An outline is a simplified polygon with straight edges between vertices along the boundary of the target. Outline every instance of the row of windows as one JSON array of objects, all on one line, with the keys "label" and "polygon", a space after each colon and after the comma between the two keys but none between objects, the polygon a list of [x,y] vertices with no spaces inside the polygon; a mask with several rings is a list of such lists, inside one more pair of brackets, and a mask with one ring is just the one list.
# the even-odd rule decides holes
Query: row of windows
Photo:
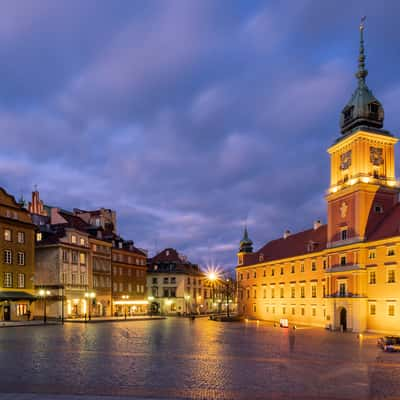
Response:
[{"label": "row of windows", "polygon": [[62,283],[69,285],[82,286],[84,286],[88,284],[87,278],[87,274],[83,272],[79,273],[75,273],[75,272],[71,273],[64,271],[61,276]]},{"label": "row of windows", "polygon": [[[135,274],[134,274],[137,278],[146,276],[145,275],[145,271],[143,270],[136,269],[134,270],[131,268],[126,268],[128,278],[129,276],[130,278],[133,274],[133,271],[135,271]],[[113,275],[115,276],[120,275],[118,276],[123,276],[124,274],[124,268],[120,267],[113,267]]]},{"label": "row of windows", "polygon": [[100,276],[94,275],[93,278],[93,287],[96,288],[111,288],[111,278],[108,276]]},{"label": "row of windows", "polygon": [[[123,282],[114,282],[113,285],[113,291],[116,292],[124,292],[124,286]],[[145,293],[145,286],[143,285],[136,285],[136,292],[137,294],[141,294]],[[128,283],[126,286],[126,291],[131,292],[133,291],[133,288],[131,283]]]},{"label": "row of windows", "polygon": [[[396,316],[396,307],[394,303],[390,303],[388,304],[387,305],[387,316],[393,317]],[[372,316],[376,316],[376,304],[374,303],[370,303],[369,306],[369,315]]]},{"label": "row of windows", "polygon": [[128,256],[118,253],[119,254],[113,253],[112,257],[113,261],[121,262],[125,262],[129,264],[144,265],[146,265],[146,260],[143,258],[133,258],[132,256]]},{"label": "row of windows", "polygon": [[[12,250],[4,250],[3,255],[3,260],[5,264],[13,264],[13,254]],[[17,265],[21,265],[21,266],[25,265],[25,252],[17,252]]]},{"label": "row of windows", "polygon": [[62,254],[62,258],[64,263],[68,263],[70,262],[73,264],[78,264],[78,262],[82,265],[86,265],[86,253],[80,252],[74,250],[70,252],[71,251],[63,249]]},{"label": "row of windows", "polygon": [[74,244],[78,244],[78,240],[79,241],[79,245],[84,246],[88,245],[87,244],[87,239],[82,237],[78,237],[77,235],[72,234],[71,237],[71,243]]},{"label": "row of windows", "polygon": [[23,273],[14,274],[11,272],[5,272],[3,276],[3,287],[7,288],[11,288],[15,286],[13,286],[13,280],[15,274],[16,276],[17,282],[17,288],[25,288],[25,274]]},{"label": "row of windows", "polygon": [[[5,241],[12,242],[13,240],[13,233],[11,229],[4,229],[3,233],[3,237]],[[25,233],[20,231],[18,231],[17,234],[17,243],[24,244],[25,242]]]},{"label": "row of windows", "polygon": [[[316,298],[317,296],[317,285],[312,285],[311,288],[311,297]],[[293,286],[290,289],[290,297],[295,299],[296,295],[296,288],[297,287]],[[279,295],[280,299],[285,297],[285,292],[284,287],[280,287],[279,290]],[[305,286],[300,286],[300,298],[305,298]],[[271,288],[270,290],[271,298],[275,298],[276,294],[275,288]],[[326,293],[326,288],[324,284],[322,287],[322,296],[325,297]],[[247,299],[250,299],[251,295],[250,289],[247,289],[246,292]],[[263,290],[263,298],[267,298],[267,290],[265,287]],[[257,289],[253,289],[253,298],[257,298]],[[243,292],[241,292],[241,299],[243,299]]]},{"label": "row of windows", "polygon": [[[387,276],[386,283],[396,283],[396,271],[393,269],[388,269],[386,274]],[[376,271],[370,271],[369,274],[369,284],[371,284],[372,285],[377,283],[377,280]]]}]

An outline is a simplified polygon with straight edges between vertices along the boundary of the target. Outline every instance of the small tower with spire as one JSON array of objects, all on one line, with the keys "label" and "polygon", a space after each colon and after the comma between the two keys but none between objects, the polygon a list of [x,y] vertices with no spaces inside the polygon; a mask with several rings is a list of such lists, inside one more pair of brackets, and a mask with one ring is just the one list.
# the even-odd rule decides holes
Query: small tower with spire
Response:
[{"label": "small tower with spire", "polygon": [[239,265],[243,265],[245,256],[253,252],[253,243],[249,237],[247,227],[247,225],[245,225],[244,230],[243,237],[241,241],[240,242],[239,252],[237,253],[238,259],[238,263]]},{"label": "small tower with spire", "polygon": [[366,84],[366,78],[368,74],[368,71],[365,67],[365,58],[364,39],[365,21],[366,17],[362,17],[360,25],[360,44],[358,62],[358,70],[355,75],[358,81],[357,87],[350,100],[343,109],[341,115],[341,131],[343,135],[349,134],[356,128],[362,126],[375,128],[379,129],[383,127],[384,115],[384,110],[381,103],[376,98]]}]

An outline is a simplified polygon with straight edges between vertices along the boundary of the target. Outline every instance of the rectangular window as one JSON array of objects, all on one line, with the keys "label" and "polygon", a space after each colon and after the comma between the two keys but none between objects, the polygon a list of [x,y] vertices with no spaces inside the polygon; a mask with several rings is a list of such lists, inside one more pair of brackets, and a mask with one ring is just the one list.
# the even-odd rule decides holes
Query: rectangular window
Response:
[{"label": "rectangular window", "polygon": [[327,296],[326,295],[326,287],[327,286],[323,285],[323,297]]},{"label": "rectangular window", "polygon": [[3,281],[4,287],[9,288],[13,287],[12,277],[12,273],[8,272],[5,272],[4,275],[4,283]]},{"label": "rectangular window", "polygon": [[291,297],[294,298],[295,298],[295,287],[293,287],[295,286],[291,287]]},{"label": "rectangular window", "polygon": [[18,252],[17,255],[17,261],[18,265],[25,265],[25,253],[23,252]]},{"label": "rectangular window", "polygon": [[170,283],[169,282],[169,278],[168,277],[164,277],[163,279],[163,283],[166,284]]},{"label": "rectangular window", "polygon": [[263,297],[266,298],[267,296],[267,291],[265,288],[263,291]]},{"label": "rectangular window", "polygon": [[171,284],[175,284],[176,282],[176,277],[171,277],[171,281],[170,279],[171,283]]},{"label": "rectangular window", "polygon": [[18,243],[22,244],[25,243],[25,233],[23,232],[18,232],[17,237],[17,239]]},{"label": "rectangular window", "polygon": [[263,273],[263,277],[266,277],[266,271],[264,268]]},{"label": "rectangular window", "polygon": [[79,256],[80,260],[80,264],[85,265],[86,261],[86,257],[85,253],[83,253],[81,252]]},{"label": "rectangular window", "polygon": [[85,239],[84,238],[80,238],[80,244],[81,246],[85,246]]},{"label": "rectangular window", "polygon": [[284,289],[282,286],[280,289],[280,297],[283,298],[284,296]]},{"label": "rectangular window", "polygon": [[12,241],[12,234],[10,229],[4,229],[4,240],[7,241]]},{"label": "rectangular window", "polygon": [[301,272],[304,272],[304,263],[301,263],[301,267],[300,268]]},{"label": "rectangular window", "polygon": [[123,283],[121,282],[119,282],[119,291],[122,292],[123,292]]},{"label": "rectangular window", "polygon": [[253,304],[253,311],[255,314],[256,310],[256,304]]},{"label": "rectangular window", "polygon": [[376,304],[374,303],[370,303],[369,308],[369,314],[373,316],[376,315]]},{"label": "rectangular window", "polygon": [[275,290],[273,287],[271,290],[271,298],[274,298],[275,296]]},{"label": "rectangular window", "polygon": [[339,286],[339,294],[341,297],[345,297],[346,295],[346,284],[344,283],[340,283]]},{"label": "rectangular window", "polygon": [[376,251],[374,250],[369,250],[368,254],[368,258],[371,259],[375,259],[376,257]]},{"label": "rectangular window", "polygon": [[348,233],[347,229],[343,229],[341,232],[341,240],[347,240],[347,233]]},{"label": "rectangular window", "polygon": [[282,266],[280,269],[280,274],[283,275],[284,273],[284,269]]},{"label": "rectangular window", "polygon": [[250,291],[248,288],[246,292],[247,298],[248,300],[250,297]]},{"label": "rectangular window", "polygon": [[275,314],[275,307],[272,307],[272,313]]},{"label": "rectangular window", "polygon": [[388,271],[388,283],[395,283],[395,270],[393,269],[389,270]]},{"label": "rectangular window", "polygon": [[285,314],[286,312],[286,307],[282,307],[282,314]]},{"label": "rectangular window", "polygon": [[256,271],[254,271],[253,276],[255,279],[257,275],[256,272]]},{"label": "rectangular window", "polygon": [[312,285],[312,297],[314,297],[315,299],[316,295],[317,289],[316,285]]},{"label": "rectangular window", "polygon": [[376,284],[376,272],[374,271],[370,271],[369,276],[369,284]]},{"label": "rectangular window", "polygon": [[312,261],[312,269],[311,267],[312,271],[316,271],[316,262],[314,261]]},{"label": "rectangular window", "polygon": [[253,292],[253,297],[256,298],[257,296],[257,292],[255,288]]},{"label": "rectangular window", "polygon": [[157,284],[157,280],[158,281],[156,277],[153,277],[152,280],[152,284]]},{"label": "rectangular window", "polygon": [[78,252],[76,251],[72,251],[72,262],[73,264],[77,264],[78,262]]},{"label": "rectangular window", "polygon": [[274,276],[275,274],[274,269],[272,269],[271,272],[271,276]]},{"label": "rectangular window", "polygon": [[327,261],[325,258],[323,261],[323,269],[325,270],[327,267]]},{"label": "rectangular window", "polygon": [[395,315],[395,305],[393,304],[389,304],[388,307],[388,316],[390,316],[394,317]]},{"label": "rectangular window", "polygon": [[347,256],[341,256],[340,259],[340,264],[341,266],[345,266],[347,262],[346,257]]},{"label": "rectangular window", "polygon": [[316,307],[312,307],[312,316],[315,317],[316,315]]},{"label": "rectangular window", "polygon": [[305,296],[305,287],[303,286],[300,287],[301,293],[301,298],[304,298]]},{"label": "rectangular window", "polygon": [[7,264],[12,264],[12,254],[11,250],[4,250],[4,263]]},{"label": "rectangular window", "polygon": [[71,235],[71,243],[76,244],[77,242],[77,236],[75,235]]},{"label": "rectangular window", "polygon": [[68,251],[67,250],[63,250],[62,253],[63,262],[66,263],[68,263],[69,259],[68,255]]},{"label": "rectangular window", "polygon": [[303,307],[301,307],[301,315],[304,316],[305,314],[305,308]]},{"label": "rectangular window", "polygon": [[291,310],[292,315],[295,315],[295,307],[292,307]]},{"label": "rectangular window", "polygon": [[387,256],[393,256],[395,255],[395,251],[394,247],[389,247],[387,250]]}]

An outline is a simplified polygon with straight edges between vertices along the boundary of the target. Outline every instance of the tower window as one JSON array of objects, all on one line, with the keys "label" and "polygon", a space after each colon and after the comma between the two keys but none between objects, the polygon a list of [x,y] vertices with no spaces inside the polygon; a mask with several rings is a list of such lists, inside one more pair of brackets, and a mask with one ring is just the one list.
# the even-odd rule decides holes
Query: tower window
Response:
[{"label": "tower window", "polygon": [[341,240],[347,240],[348,236],[348,232],[347,229],[343,229],[341,232]]},{"label": "tower window", "polygon": [[369,105],[368,103],[369,112],[372,113],[377,114],[379,111],[379,105],[376,103],[370,103]]},{"label": "tower window", "polygon": [[347,120],[351,119],[353,116],[353,111],[354,107],[352,107],[354,106],[350,107],[344,110],[344,119]]},{"label": "tower window", "polygon": [[383,206],[379,204],[375,204],[374,209],[375,213],[383,213]]}]

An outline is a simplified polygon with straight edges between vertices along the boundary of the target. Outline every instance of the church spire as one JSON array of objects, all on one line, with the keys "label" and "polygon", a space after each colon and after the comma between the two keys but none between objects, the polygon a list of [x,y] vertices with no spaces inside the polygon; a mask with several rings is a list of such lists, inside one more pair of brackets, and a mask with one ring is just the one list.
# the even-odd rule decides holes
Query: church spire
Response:
[{"label": "church spire", "polygon": [[358,127],[377,128],[379,129],[383,127],[384,113],[382,105],[375,97],[372,92],[368,87],[366,83],[366,78],[368,74],[365,63],[366,58],[365,54],[364,41],[365,21],[366,17],[363,17],[359,26],[360,34],[360,41],[358,63],[358,69],[355,75],[358,80],[358,85],[350,100],[341,112],[341,132],[345,135],[351,132]]},{"label": "church spire", "polygon": [[240,242],[240,252],[250,253],[253,252],[253,246],[252,248],[253,243],[249,237],[248,234],[247,225],[246,223],[244,230],[244,232],[242,240]]}]

